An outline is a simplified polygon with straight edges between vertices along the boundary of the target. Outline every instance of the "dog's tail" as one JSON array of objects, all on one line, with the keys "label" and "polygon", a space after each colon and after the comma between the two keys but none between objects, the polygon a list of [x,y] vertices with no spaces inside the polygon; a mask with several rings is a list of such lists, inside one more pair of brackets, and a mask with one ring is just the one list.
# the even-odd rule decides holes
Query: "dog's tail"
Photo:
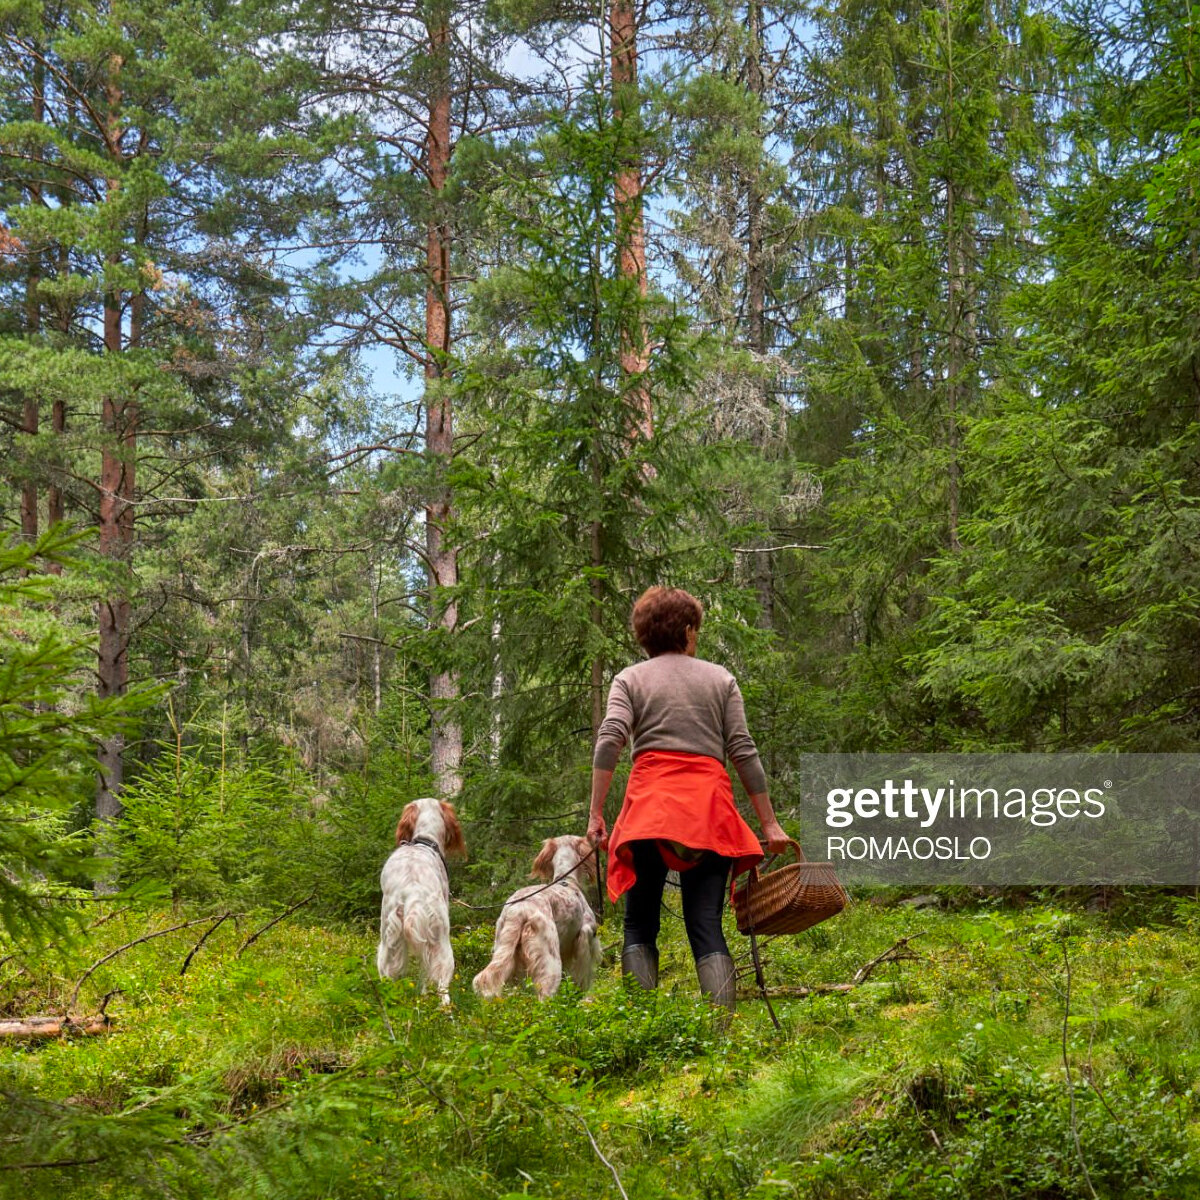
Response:
[{"label": "dog's tail", "polygon": [[380,977],[393,978],[398,976],[403,968],[404,958],[404,909],[398,905],[393,905],[384,919],[377,951],[377,969]]},{"label": "dog's tail", "polygon": [[430,946],[435,945],[447,938],[449,933],[448,915],[443,907],[433,903],[419,901],[410,904],[403,914],[403,931],[410,945],[415,946]]},{"label": "dog's tail", "polygon": [[473,978],[473,990],[483,998],[495,998],[500,995],[506,983],[517,975],[519,967],[518,959],[525,915],[506,908],[498,920],[494,941],[492,958],[486,967]]},{"label": "dog's tail", "polygon": [[523,925],[521,931],[519,956],[525,972],[531,980],[540,998],[545,999],[557,992],[562,976],[562,961],[558,930],[552,915],[539,907],[533,911]]},{"label": "dog's tail", "polygon": [[473,989],[483,998],[497,998],[507,983],[516,981],[526,974],[535,976],[537,966],[549,951],[556,957],[557,931],[552,917],[536,906],[519,905],[506,910],[498,921],[491,962],[473,979]]},{"label": "dog's tail", "polygon": [[527,970],[531,967],[541,954],[544,947],[550,942],[557,946],[557,929],[551,916],[540,908],[531,910],[522,924],[520,935],[520,954],[521,964]]}]

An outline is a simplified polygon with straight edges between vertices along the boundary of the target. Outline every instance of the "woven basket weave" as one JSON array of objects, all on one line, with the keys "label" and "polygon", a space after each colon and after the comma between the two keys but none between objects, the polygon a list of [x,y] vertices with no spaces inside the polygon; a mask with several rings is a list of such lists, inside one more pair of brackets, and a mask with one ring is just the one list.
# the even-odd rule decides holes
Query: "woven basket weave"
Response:
[{"label": "woven basket weave", "polygon": [[797,861],[760,876],[757,867],[751,868],[748,876],[735,890],[732,897],[738,931],[743,934],[778,934],[799,932],[812,927],[842,911],[848,902],[848,896],[829,862],[808,862],[798,843],[790,839]]}]

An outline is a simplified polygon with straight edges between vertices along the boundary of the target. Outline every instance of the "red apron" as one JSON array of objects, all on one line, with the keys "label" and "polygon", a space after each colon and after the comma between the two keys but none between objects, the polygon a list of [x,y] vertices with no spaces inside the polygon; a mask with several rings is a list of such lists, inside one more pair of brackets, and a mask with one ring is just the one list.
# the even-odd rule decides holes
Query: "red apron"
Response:
[{"label": "red apron", "polygon": [[[710,850],[734,860],[730,880],[765,858],[758,839],[737,810],[725,765],[710,756],[652,749],[636,757],[627,785],[623,806],[609,838],[607,892],[613,904],[636,880],[629,843],[641,840],[670,841],[697,850]],[[666,860],[677,868],[684,865],[672,854]]]}]

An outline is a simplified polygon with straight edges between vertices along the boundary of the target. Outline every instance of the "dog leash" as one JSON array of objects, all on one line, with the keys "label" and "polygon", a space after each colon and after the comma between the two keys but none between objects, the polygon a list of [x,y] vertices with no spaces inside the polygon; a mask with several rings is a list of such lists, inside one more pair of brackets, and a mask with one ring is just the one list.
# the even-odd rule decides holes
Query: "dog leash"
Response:
[{"label": "dog leash", "polygon": [[[595,913],[598,924],[603,925],[604,921],[604,864],[597,853],[596,872],[596,904]],[[592,846],[593,852],[596,851],[596,847]]]},{"label": "dog leash", "polygon": [[473,911],[497,911],[511,904],[516,903],[529,899],[553,886],[569,879],[583,862],[596,852],[595,847],[590,847],[588,853],[577,860],[576,864],[562,874],[525,895],[520,897],[514,897],[500,903],[479,906],[470,904],[457,898],[452,898],[453,903]]}]

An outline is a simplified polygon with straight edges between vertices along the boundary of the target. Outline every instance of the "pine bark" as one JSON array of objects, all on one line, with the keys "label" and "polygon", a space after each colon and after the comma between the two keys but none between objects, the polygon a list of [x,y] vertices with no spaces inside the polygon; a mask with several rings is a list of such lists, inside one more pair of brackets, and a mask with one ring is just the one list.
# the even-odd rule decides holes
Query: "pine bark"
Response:
[{"label": "pine bark", "polygon": [[[39,530],[38,489],[36,478],[25,478],[21,488],[20,507],[21,534],[23,539],[30,542],[37,540]],[[35,249],[30,251],[30,261],[26,284],[26,329],[29,336],[36,336],[40,329],[40,306],[38,294],[41,278],[38,258],[39,252]],[[36,436],[39,431],[39,405],[36,396],[27,394],[23,399],[22,430],[28,436]]]},{"label": "pine bark", "polygon": [[649,360],[642,302],[647,293],[642,160],[638,71],[637,13],[634,0],[614,0],[609,9],[609,32],[611,52],[611,83],[614,121],[621,131],[621,148],[614,184],[614,202],[617,225],[617,269],[620,277],[631,282],[637,303],[631,306],[630,318],[623,323],[619,359],[623,395],[634,411],[637,431],[647,439],[653,432],[653,407],[647,379]]},{"label": "pine bark", "polygon": [[[47,489],[47,521],[50,526],[65,520],[65,506],[63,489],[57,481],[57,473],[52,470]],[[59,446],[65,433],[66,425],[66,403],[60,398],[54,398],[51,408],[51,429]],[[72,323],[72,307],[69,299],[64,295],[58,300],[57,323],[65,344],[69,339]],[[58,246],[57,265],[58,280],[65,281],[70,274],[70,253],[68,244],[64,242]],[[59,206],[64,209],[72,203],[73,194],[69,188],[62,188],[58,195]],[[66,109],[66,128],[72,129],[75,122],[75,103],[69,99]],[[50,569],[55,573],[61,573],[61,565],[53,564]]]},{"label": "pine bark", "polygon": [[950,548],[956,550],[960,548],[959,532],[960,504],[959,485],[960,481],[958,416],[963,362],[961,248],[955,224],[955,187],[952,181],[947,183],[947,224],[948,228],[947,251],[948,268],[947,279],[947,304],[949,325],[946,387],[948,464],[947,469],[947,503],[948,537]]},{"label": "pine bark", "polygon": [[[746,294],[746,324],[747,340],[760,368],[767,354],[768,344],[765,316],[766,280],[764,221],[764,200],[761,164],[756,164],[746,180],[747,232]],[[762,65],[762,10],[760,0],[748,0],[747,9],[748,46],[746,64],[747,90],[760,106],[765,98],[765,80]],[[766,629],[773,629],[775,623],[774,604],[774,580],[772,556],[768,551],[751,555],[750,568],[759,606],[759,625]],[[764,408],[769,401],[767,382],[761,375],[755,375],[758,401]],[[756,116],[756,134],[760,147],[764,139],[761,118]]]},{"label": "pine bark", "polygon": [[0,1020],[0,1038],[27,1039],[32,1040],[54,1038],[63,1036],[96,1035],[110,1032],[114,1024],[112,1019],[104,1015],[88,1016],[78,1021],[63,1016],[40,1016]]},{"label": "pine bark", "polygon": [[[126,400],[109,392],[102,401],[102,441],[99,513],[99,551],[113,566],[107,583],[108,593],[98,603],[99,646],[98,665],[98,694],[102,698],[124,695],[128,682],[128,646],[130,619],[129,576],[132,549],[134,476],[136,447],[136,413]],[[121,813],[120,793],[123,782],[124,736],[115,732],[102,742],[99,751],[99,778],[96,797],[96,815],[103,822],[114,821]],[[109,64],[109,78],[105,89],[108,117],[105,131],[108,155],[118,167],[121,157],[119,115],[121,99],[119,76],[122,60],[114,55]],[[122,296],[110,282],[103,297],[103,334],[105,353],[118,355],[123,351]],[[120,187],[116,168],[107,185],[110,197]]]},{"label": "pine bark", "polygon": [[[30,247],[26,283],[26,332],[32,339],[41,331],[41,307],[40,296],[42,247],[36,245]],[[38,488],[36,478],[29,476],[22,484],[20,502],[20,518],[22,539],[31,542],[37,541],[39,529]],[[33,65],[31,118],[34,123],[41,123],[44,118],[44,67],[39,61]],[[23,400],[22,431],[32,437],[39,433],[39,405],[36,395],[26,395]],[[35,184],[31,189],[31,200],[38,202],[41,198],[40,184]],[[39,152],[34,154],[35,162],[41,158]]]},{"label": "pine bark", "polygon": [[[764,252],[764,200],[760,167],[756,166],[748,178],[746,192],[747,214],[747,277],[746,306],[747,336],[751,349],[758,355],[765,355],[767,348],[765,317],[766,271]],[[762,66],[762,12],[760,0],[748,0],[747,11],[748,50],[746,63],[747,89],[756,102],[762,104],[765,94],[765,81]],[[756,135],[761,146],[763,138],[761,119],[757,119]]]},{"label": "pine bark", "polygon": [[[963,223],[957,211],[957,185],[952,166],[946,180],[946,226],[948,343],[946,379],[947,438],[948,463],[947,470],[947,512],[948,540],[951,551],[960,549],[959,530],[960,508],[959,419],[960,391],[964,366],[962,284],[964,256],[961,238]],[[947,140],[952,156],[955,142],[955,116],[954,31],[949,0],[944,0],[947,65]]]},{"label": "pine bark", "polygon": [[[451,234],[443,195],[448,177],[451,151],[451,84],[449,67],[450,29],[441,9],[426,26],[433,70],[426,137],[426,165],[431,204],[427,227],[425,321],[426,356],[425,369],[426,449],[434,464],[436,481],[426,506],[426,553],[429,576],[431,621],[451,637],[457,626],[457,601],[445,598],[444,589],[456,588],[458,581],[457,551],[447,537],[452,511],[453,495],[446,479],[453,455],[453,408],[447,387],[451,344],[451,312],[449,300],[449,266]],[[459,690],[458,673],[452,669],[434,669],[430,679],[431,721],[431,767],[438,794],[452,797],[461,791],[462,730],[455,708]]]}]

